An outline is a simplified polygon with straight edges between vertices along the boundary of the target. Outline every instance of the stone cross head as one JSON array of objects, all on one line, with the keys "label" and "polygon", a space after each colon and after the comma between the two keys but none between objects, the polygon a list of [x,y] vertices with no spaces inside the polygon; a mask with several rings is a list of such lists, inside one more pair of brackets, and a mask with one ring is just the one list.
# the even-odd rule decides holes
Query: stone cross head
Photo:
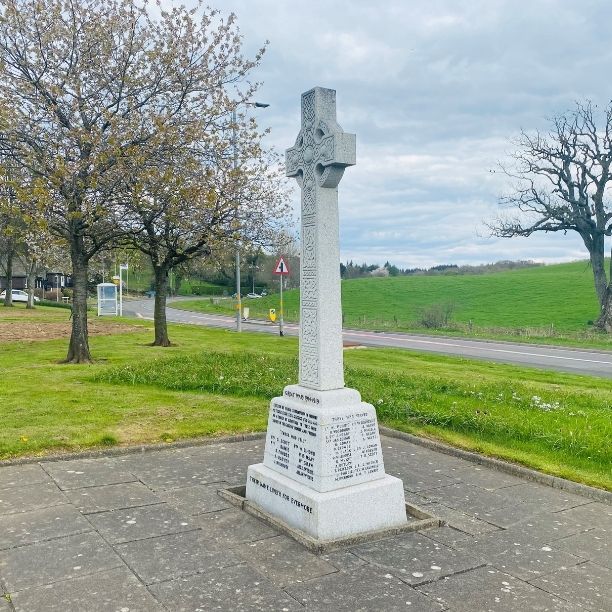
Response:
[{"label": "stone cross head", "polygon": [[356,164],[356,138],[354,134],[344,133],[336,121],[336,90],[316,87],[302,95],[301,101],[302,109],[302,125],[294,146],[286,151],[286,174],[290,177],[295,177],[302,188],[308,193],[317,186],[321,188],[336,188],[341,180],[345,167]]}]

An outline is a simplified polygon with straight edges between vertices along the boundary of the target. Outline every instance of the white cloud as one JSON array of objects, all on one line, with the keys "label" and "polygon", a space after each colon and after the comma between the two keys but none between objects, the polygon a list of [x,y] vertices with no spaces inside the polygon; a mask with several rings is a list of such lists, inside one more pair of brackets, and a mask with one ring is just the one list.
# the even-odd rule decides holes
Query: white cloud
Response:
[{"label": "white cloud", "polygon": [[[608,75],[612,59],[612,4],[607,0],[564,2],[557,0],[473,0],[461,3],[454,0],[387,0],[381,4],[365,0],[311,0],[306,5],[284,0],[238,0],[216,4],[223,11],[236,11],[247,51],[253,52],[268,38],[271,45],[255,77],[265,82],[257,98],[272,105],[259,114],[260,122],[273,127],[269,142],[281,150],[291,146],[299,130],[300,93],[318,84],[338,90],[338,118],[345,131],[357,133],[357,166],[348,169],[340,186],[342,257],[381,263],[388,259],[401,266],[494,261],[498,259],[531,259],[553,261],[585,257],[580,241],[570,236],[534,236],[528,239],[488,239],[482,222],[495,216],[497,199],[510,187],[501,174],[489,172],[512,149],[508,140],[522,129],[545,129],[546,118],[571,108],[576,100],[589,98],[604,105],[612,96]],[[296,191],[293,205],[300,207]]]}]

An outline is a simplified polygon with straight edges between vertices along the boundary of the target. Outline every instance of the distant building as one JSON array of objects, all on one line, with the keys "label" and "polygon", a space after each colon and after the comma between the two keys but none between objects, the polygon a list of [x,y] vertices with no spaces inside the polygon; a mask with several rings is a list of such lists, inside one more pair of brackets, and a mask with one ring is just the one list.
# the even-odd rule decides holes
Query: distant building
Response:
[{"label": "distant building", "polygon": [[[68,288],[73,286],[72,280],[71,276],[62,272],[50,271],[46,271],[41,275],[37,276],[35,280],[35,288],[47,290],[58,288]],[[13,269],[12,284],[13,289],[27,290],[28,286],[27,276],[23,267],[19,262],[15,262]],[[0,275],[0,291],[6,288],[7,284],[5,275]]]}]

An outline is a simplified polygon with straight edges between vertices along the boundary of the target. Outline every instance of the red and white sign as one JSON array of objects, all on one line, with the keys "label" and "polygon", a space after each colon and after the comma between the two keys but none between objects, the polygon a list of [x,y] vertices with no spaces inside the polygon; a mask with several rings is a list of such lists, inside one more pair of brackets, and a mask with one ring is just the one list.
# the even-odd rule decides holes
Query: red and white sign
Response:
[{"label": "red and white sign", "polygon": [[289,275],[289,269],[283,257],[281,256],[278,260],[273,271],[273,274],[282,275]]}]

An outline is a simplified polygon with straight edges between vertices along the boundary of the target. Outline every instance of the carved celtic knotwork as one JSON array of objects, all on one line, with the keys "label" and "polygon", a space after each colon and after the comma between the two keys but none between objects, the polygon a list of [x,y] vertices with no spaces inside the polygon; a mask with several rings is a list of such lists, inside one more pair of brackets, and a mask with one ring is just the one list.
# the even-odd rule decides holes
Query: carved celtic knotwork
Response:
[{"label": "carved celtic knotwork", "polygon": [[302,350],[300,354],[300,382],[316,386],[320,380],[320,366],[318,357],[316,353]]},{"label": "carved celtic knotwork", "polygon": [[317,281],[315,277],[309,277],[302,274],[301,283],[301,298],[303,302],[306,301],[312,302],[316,301],[318,292]]},{"label": "carved celtic knotwork", "polygon": [[309,225],[311,226],[303,226],[302,231],[302,267],[305,269],[315,269],[317,261],[316,248],[316,233],[315,226]]},{"label": "carved celtic knotwork", "polygon": [[[328,321],[340,320],[328,317],[322,322],[320,311],[323,299],[329,299],[329,292],[340,290],[322,279],[329,278],[329,272],[325,273],[319,268],[323,265],[337,267],[339,262],[321,261],[320,247],[321,231],[330,229],[321,227],[321,207],[324,201],[326,206],[334,205],[329,193],[323,197],[322,189],[336,189],[346,167],[355,163],[355,137],[351,134],[345,134],[336,122],[335,97],[333,90],[316,88],[302,95],[302,114],[301,128],[294,145],[286,151],[286,175],[297,179],[301,192],[302,229],[301,234],[301,306],[300,347],[306,344],[311,347],[312,352],[300,352],[300,382],[315,385],[329,377],[329,368],[318,362],[321,357],[320,344],[328,339],[320,338]],[[341,358],[330,358],[335,369]],[[341,370],[336,378],[342,387]]]},{"label": "carved celtic knotwork", "polygon": [[314,308],[308,308],[302,307],[301,314],[302,340],[304,343],[316,345],[318,336],[318,311]]}]

